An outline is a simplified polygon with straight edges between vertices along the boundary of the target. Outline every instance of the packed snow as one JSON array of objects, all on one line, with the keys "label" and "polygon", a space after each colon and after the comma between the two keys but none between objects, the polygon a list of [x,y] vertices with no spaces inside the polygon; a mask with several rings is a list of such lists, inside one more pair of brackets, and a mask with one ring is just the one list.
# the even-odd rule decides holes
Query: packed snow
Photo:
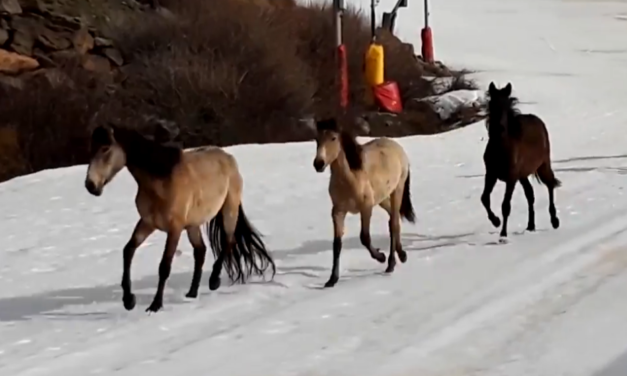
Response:
[{"label": "packed snow", "polygon": [[[185,300],[193,269],[192,248],[183,236],[166,291],[163,311],[149,316],[144,311],[156,290],[157,270],[166,236],[155,233],[138,251],[133,267],[133,286],[139,302],[134,311],[125,312],[121,300],[122,249],[138,217],[133,202],[136,185],[125,170],[96,199],[83,189],[85,166],[46,171],[0,184],[0,345],[0,376],[175,375],[266,376],[270,375],[493,376],[615,376],[627,374],[627,292],[627,144],[624,140],[627,129],[627,1],[569,0],[438,0],[431,3],[436,57],[451,66],[474,70],[483,91],[492,80],[500,87],[510,81],[525,110],[538,114],[549,126],[555,172],[564,184],[555,194],[561,228],[550,228],[546,188],[534,183],[538,232],[524,233],[528,209],[520,186],[514,193],[509,244],[495,245],[499,233],[489,222],[479,199],[483,186],[482,152],[487,139],[483,121],[442,135],[399,138],[411,159],[413,199],[418,218],[417,225],[402,224],[402,241],[410,258],[391,275],[383,275],[384,265],[377,263],[359,243],[359,217],[349,216],[341,262],[341,279],[333,289],[320,289],[330,275],[332,226],[327,192],[328,174],[317,174],[312,167],[315,146],[312,142],[282,145],[228,147],[236,157],[245,178],[244,206],[251,221],[262,233],[278,264],[278,274],[272,282],[254,281],[245,285],[224,285],[213,293],[207,288],[211,257],[206,264],[199,299]],[[396,33],[419,46],[422,1],[410,1],[410,8],[400,10]],[[376,210],[371,227],[374,242],[388,253],[387,218],[382,210]],[[499,216],[504,185],[500,182],[492,196],[492,207]],[[395,0],[383,0],[379,10],[390,10]],[[369,1],[354,2],[366,7]]]}]

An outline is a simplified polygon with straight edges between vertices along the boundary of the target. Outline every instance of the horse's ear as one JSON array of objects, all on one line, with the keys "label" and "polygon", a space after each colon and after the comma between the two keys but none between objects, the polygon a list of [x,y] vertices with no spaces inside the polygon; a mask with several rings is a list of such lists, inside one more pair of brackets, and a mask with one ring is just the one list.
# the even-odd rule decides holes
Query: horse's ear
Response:
[{"label": "horse's ear", "polygon": [[497,91],[496,87],[494,83],[495,82],[491,82],[489,85],[489,93],[492,95]]},{"label": "horse's ear", "polygon": [[93,131],[91,137],[92,145],[97,146],[111,145],[114,139],[113,136],[113,129],[107,126],[99,125]]},{"label": "horse's ear", "polygon": [[503,94],[507,97],[509,97],[510,96],[512,91],[512,87],[511,83],[508,83],[502,90]]},{"label": "horse's ear", "polygon": [[336,118],[332,117],[316,121],[316,128],[318,132],[323,131],[333,131],[337,132],[341,131],[340,125],[338,123]]}]

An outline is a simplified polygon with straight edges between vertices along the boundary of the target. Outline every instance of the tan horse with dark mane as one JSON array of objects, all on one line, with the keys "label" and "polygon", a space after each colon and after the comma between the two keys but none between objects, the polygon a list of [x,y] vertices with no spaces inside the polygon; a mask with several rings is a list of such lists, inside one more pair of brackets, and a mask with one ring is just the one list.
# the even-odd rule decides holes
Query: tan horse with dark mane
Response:
[{"label": "tan horse with dark mane", "polygon": [[195,267],[189,291],[186,296],[190,298],[197,298],[206,251],[200,227],[208,222],[206,230],[216,260],[209,280],[210,291],[220,287],[220,274],[224,265],[228,275],[233,282],[244,282],[253,272],[261,276],[269,265],[275,274],[275,265],[260,236],[247,220],[242,205],[243,180],[234,157],[219,147],[206,147],[184,150],[177,146],[165,144],[145,138],[136,131],[114,126],[98,126],[93,132],[91,138],[91,157],[84,186],[93,196],[100,196],[104,188],[125,165],[139,186],[135,201],[140,218],[130,239],[123,249],[124,267],[122,282],[124,308],[128,310],[135,308],[136,300],[131,290],[130,270],[135,251],[156,229],[167,233],[167,239],[159,269],[159,279],[157,291],[152,303],[145,311],[156,312],[162,308],[165,283],[170,274],[172,261],[182,232],[186,231],[194,250]]},{"label": "tan horse with dark mane", "polygon": [[332,216],[334,228],[333,255],[333,267],[331,275],[324,287],[333,287],[339,279],[339,261],[342,245],[342,237],[344,233],[344,224],[347,213],[360,214],[361,220],[361,228],[360,239],[362,244],[369,252],[372,258],[384,264],[386,256],[371,245],[370,224],[373,208],[378,205],[389,214],[390,250],[386,272],[390,273],[394,271],[396,263],[395,251],[402,263],[406,262],[407,254],[402,248],[400,237],[400,223],[401,217],[412,223],[415,223],[415,215],[410,196],[410,167],[408,158],[402,147],[396,142],[388,138],[378,138],[360,146],[354,135],[342,128],[335,118],[318,120],[315,124],[317,149],[313,165],[316,171],[322,173],[329,165],[331,173],[328,191],[332,202]]}]

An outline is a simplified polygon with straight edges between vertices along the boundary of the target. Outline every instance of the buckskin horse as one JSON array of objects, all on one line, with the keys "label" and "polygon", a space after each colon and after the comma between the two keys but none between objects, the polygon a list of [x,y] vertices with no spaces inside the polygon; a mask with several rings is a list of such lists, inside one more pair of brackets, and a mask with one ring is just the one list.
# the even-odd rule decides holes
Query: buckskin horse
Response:
[{"label": "buckskin horse", "polygon": [[561,182],[555,176],[551,167],[549,135],[545,123],[537,116],[533,114],[523,114],[516,108],[517,98],[511,96],[512,86],[510,82],[503,88],[498,90],[492,81],[488,90],[488,140],[483,158],[485,167],[485,175],[484,190],[481,197],[481,201],[493,226],[498,228],[501,224],[500,220],[492,211],[490,207],[490,195],[498,179],[505,183],[506,187],[502,204],[502,211],[503,221],[500,236],[500,242],[506,242],[508,220],[511,210],[511,200],[517,181],[522,185],[528,204],[529,213],[527,231],[535,231],[534,190],[528,179],[529,175],[534,174],[535,178],[547,187],[549,196],[549,211],[552,228],[557,229],[560,224],[554,202],[554,190],[561,186]]},{"label": "buckskin horse", "polygon": [[360,241],[369,252],[372,258],[384,264],[386,256],[371,245],[370,224],[373,208],[378,205],[389,214],[390,250],[386,272],[393,273],[396,263],[395,252],[403,264],[408,258],[400,243],[400,223],[401,217],[414,224],[415,215],[410,196],[410,167],[408,158],[402,147],[396,142],[388,138],[377,138],[363,145],[359,144],[353,134],[340,125],[335,117],[316,121],[310,120],[307,124],[316,130],[316,154],[312,165],[318,173],[323,173],[328,165],[331,172],[328,191],[332,202],[332,217],[334,230],[333,251],[333,266],[331,275],[324,287],[333,287],[339,279],[339,262],[344,231],[344,224],[347,213],[360,214],[361,220]]},{"label": "buckskin horse", "polygon": [[157,312],[162,308],[165,283],[170,274],[172,261],[181,235],[184,229],[194,250],[195,267],[187,298],[197,298],[206,252],[206,247],[202,237],[200,226],[206,223],[206,230],[215,259],[209,282],[210,291],[220,287],[220,274],[224,265],[228,275],[233,282],[244,281],[254,273],[263,275],[268,266],[272,266],[273,278],[276,271],[275,264],[258,233],[249,222],[242,207],[243,180],[234,157],[220,148],[211,146],[184,150],[173,144],[167,144],[146,138],[137,131],[113,125],[101,126],[94,128],[91,137],[91,159],[87,170],[85,184],[86,190],[94,196],[100,196],[104,188],[125,165],[138,186],[135,204],[140,217],[129,240],[123,250],[124,269],[121,283],[124,307],[129,311],[135,307],[136,299],[131,290],[130,270],[135,250],[156,230],[167,232],[167,239],[159,269],[159,279],[157,291],[152,302],[146,312]]}]

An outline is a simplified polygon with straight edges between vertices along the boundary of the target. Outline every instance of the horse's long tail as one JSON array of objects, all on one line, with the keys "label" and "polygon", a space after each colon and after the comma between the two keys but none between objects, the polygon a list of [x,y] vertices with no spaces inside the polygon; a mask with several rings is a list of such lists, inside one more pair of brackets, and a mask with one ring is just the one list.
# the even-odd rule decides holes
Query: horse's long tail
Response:
[{"label": "horse's long tail", "polygon": [[404,188],[403,193],[400,210],[400,215],[411,223],[415,223],[415,214],[413,206],[411,201],[410,182],[410,172],[408,169],[407,177],[404,184]]},{"label": "horse's long tail", "polygon": [[550,188],[558,188],[562,186],[562,182],[556,178],[554,173],[550,165],[550,164],[545,163],[538,168],[538,170],[533,174],[538,182],[543,184]]},{"label": "horse's long tail", "polygon": [[207,226],[207,233],[215,259],[223,258],[224,266],[229,277],[234,282],[240,282],[245,283],[246,279],[254,273],[258,275],[263,275],[266,269],[271,265],[273,278],[276,272],[276,266],[264,243],[261,238],[261,235],[250,223],[244,212],[242,205],[240,203],[234,235],[234,243],[230,252],[222,253],[228,251],[227,237],[224,226],[224,216],[220,211],[210,222]]}]

